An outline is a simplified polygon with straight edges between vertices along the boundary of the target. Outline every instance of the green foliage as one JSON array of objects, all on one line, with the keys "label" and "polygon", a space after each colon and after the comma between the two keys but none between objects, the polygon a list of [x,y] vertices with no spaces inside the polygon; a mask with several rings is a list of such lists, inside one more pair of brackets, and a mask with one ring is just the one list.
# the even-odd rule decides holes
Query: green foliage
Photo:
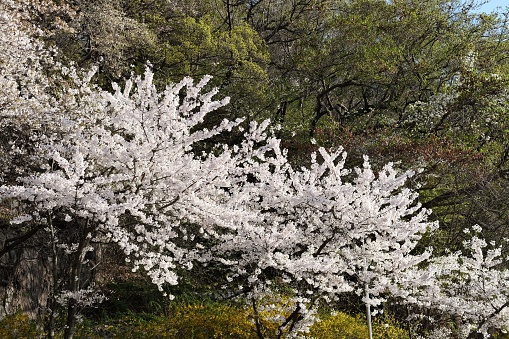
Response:
[{"label": "green foliage", "polygon": [[0,338],[19,339],[29,339],[36,338],[37,334],[37,330],[35,322],[31,321],[26,314],[20,313],[16,313],[14,314],[8,315],[0,321]]},{"label": "green foliage", "polygon": [[311,330],[310,335],[315,337],[320,336],[329,339],[357,339],[366,338],[368,335],[368,330],[365,322],[362,321],[362,317],[353,317],[343,313],[338,313],[324,318],[313,326]]},{"label": "green foliage", "polygon": [[[366,318],[362,315],[358,315],[354,317],[344,313],[336,313],[334,314],[325,316],[318,322],[313,325],[310,332],[310,336],[321,339],[364,339],[368,337],[368,331]],[[408,334],[402,328],[401,324],[393,317],[389,315],[382,315],[373,318],[373,338],[378,339],[383,339],[387,338],[394,339],[403,339],[408,338]]]},{"label": "green foliage", "polygon": [[[258,338],[252,312],[249,307],[219,302],[185,303],[177,302],[168,308],[165,315],[142,313],[121,316],[117,318],[106,320],[98,323],[85,318],[76,328],[75,338],[82,339],[117,338],[143,339],[148,338],[186,339],[190,338],[201,339],[211,338],[254,339]],[[314,324],[306,336],[318,339],[365,339],[367,335],[367,325],[365,315],[353,316],[339,312],[332,314],[325,314],[321,316],[321,320]],[[26,315],[18,313],[8,316],[0,321],[0,337],[12,339],[29,339],[43,336],[42,332],[37,330],[34,322],[30,321]],[[289,315],[290,299],[279,298],[274,305],[275,300],[269,299],[263,301],[267,307],[259,309],[264,338],[273,338],[280,324],[275,320]],[[375,339],[403,339],[408,337],[400,324],[391,315],[382,315],[373,318],[373,334]],[[55,338],[61,338],[62,333],[57,333]]]},{"label": "green foliage", "polygon": [[231,306],[224,303],[197,303],[191,304],[179,303],[170,306],[165,316],[155,316],[150,318],[137,315],[125,316],[111,321],[106,324],[93,327],[81,326],[77,333],[77,338],[101,338],[105,337],[112,338],[122,337],[127,338],[180,338],[184,339],[191,338],[256,338],[255,328],[244,309]]},{"label": "green foliage", "polygon": [[207,74],[213,75],[212,85],[220,87],[222,95],[231,96],[231,102],[227,109],[229,115],[253,116],[262,114],[261,107],[267,99],[268,78],[266,68],[269,58],[267,47],[257,32],[249,25],[242,21],[232,22],[228,25],[224,25],[223,6],[206,1],[192,9],[184,6],[180,9],[161,1],[150,2],[138,0],[127,9],[128,14],[149,27],[157,36],[156,48],[150,50],[148,57],[154,68],[159,85],[165,85],[169,82],[179,81],[184,76],[199,78]]},{"label": "green foliage", "polygon": [[[506,67],[502,57],[505,43],[500,41],[494,32],[502,23],[489,16],[479,17],[471,11],[472,3],[468,1],[396,1],[359,0],[350,2],[334,1],[327,6],[334,6],[335,10],[329,12],[318,10],[315,16],[320,18],[321,26],[315,27],[312,20],[306,24],[309,34],[297,37],[298,31],[292,36],[294,42],[288,54],[284,55],[284,63],[274,62],[279,69],[270,69],[293,90],[281,86],[286,96],[296,97],[304,102],[287,108],[288,127],[294,129],[293,118],[302,115],[300,108],[304,107],[308,116],[318,120],[329,115],[335,122],[358,129],[386,127],[396,125],[407,106],[415,101],[425,101],[435,94],[445,91],[450,82],[457,78],[462,64],[474,51],[479,59],[478,65],[480,72],[493,73]],[[270,47],[273,56],[281,46],[275,41]]]},{"label": "green foliage", "polygon": [[194,305],[184,305],[171,309],[169,315],[169,325],[175,332],[175,338],[255,338],[255,330],[253,325],[249,320],[245,312],[225,304],[196,304]]},{"label": "green foliage", "polygon": [[[165,316],[125,316],[102,325],[90,326],[91,324],[82,323],[79,328],[76,337],[81,338],[141,338],[197,338],[237,338],[242,339],[257,338],[253,315],[249,308],[217,302],[188,304],[180,303],[171,306]],[[365,339],[368,334],[366,319],[362,314],[354,317],[344,313],[327,314],[312,326],[307,336],[317,339]],[[389,315],[381,315],[373,318],[373,336],[377,339],[401,339],[408,338],[400,323]],[[273,338],[279,325],[275,319],[287,315],[285,309],[288,305],[284,300],[276,305],[261,310],[260,314],[264,338]]]}]

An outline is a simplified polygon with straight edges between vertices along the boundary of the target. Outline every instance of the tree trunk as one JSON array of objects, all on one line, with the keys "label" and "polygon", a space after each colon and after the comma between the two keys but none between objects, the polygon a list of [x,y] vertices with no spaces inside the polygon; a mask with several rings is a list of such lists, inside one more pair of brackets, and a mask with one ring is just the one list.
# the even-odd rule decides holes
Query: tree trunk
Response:
[{"label": "tree trunk", "polygon": [[[48,258],[48,253],[41,247],[38,244],[47,240],[44,236],[38,234],[26,242],[19,245],[14,249],[9,250],[0,257],[0,319],[9,314],[17,312],[22,312],[28,315],[30,319],[42,319],[46,310],[47,300],[50,293],[51,280],[50,265]],[[16,235],[4,233],[0,233],[0,244],[4,243],[6,238],[10,238]]]}]

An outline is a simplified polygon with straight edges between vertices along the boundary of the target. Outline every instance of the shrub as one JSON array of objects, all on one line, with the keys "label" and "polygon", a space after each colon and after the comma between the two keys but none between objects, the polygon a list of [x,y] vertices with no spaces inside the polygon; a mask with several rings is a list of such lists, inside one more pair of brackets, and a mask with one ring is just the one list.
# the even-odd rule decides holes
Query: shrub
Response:
[{"label": "shrub", "polygon": [[[256,331],[251,310],[217,302],[208,303],[178,304],[171,306],[166,316],[155,316],[148,318],[141,315],[135,315],[125,316],[111,322],[107,325],[96,326],[93,330],[88,326],[80,326],[76,337],[89,339],[106,338],[121,338],[142,339],[146,338],[197,339],[227,338],[232,339],[257,339]],[[321,320],[313,325],[308,336],[317,339],[364,339],[368,337],[368,331],[365,317],[361,315],[354,317],[341,312],[333,315],[324,315]],[[403,339],[408,337],[397,321],[391,316],[385,315],[373,318],[373,338],[378,339]],[[276,304],[274,308],[262,309],[259,315],[263,329],[263,333],[266,338],[272,338],[277,330],[278,322],[274,321],[276,315],[277,308],[286,306]]]},{"label": "shrub", "polygon": [[[311,328],[309,335],[314,338],[319,339],[364,339],[368,337],[368,330],[366,318],[360,314],[354,317],[344,313],[335,313],[334,315],[322,316],[320,321],[316,322]],[[404,330],[401,328],[399,323],[391,316],[383,315],[384,316],[374,317],[373,322],[373,338],[380,339],[390,338],[391,339],[403,339],[408,337]]]},{"label": "shrub", "polygon": [[245,311],[241,309],[224,304],[216,303],[204,305],[200,304],[178,306],[173,309],[167,320],[167,326],[173,330],[175,334],[172,338],[180,338],[184,339],[191,338],[237,338],[241,339],[246,338],[256,338],[256,330],[254,325],[249,319]]},{"label": "shrub", "polygon": [[17,313],[8,315],[0,321],[0,338],[19,339],[31,339],[37,337],[37,330],[35,322],[31,321],[27,315],[22,313]]},{"label": "shrub", "polygon": [[127,315],[101,326],[97,326],[92,330],[87,326],[80,326],[76,337],[89,339],[104,338],[119,338],[142,339],[148,338],[175,339],[229,338],[233,339],[256,338],[255,326],[249,320],[247,314],[241,309],[221,303],[210,303],[206,304],[178,304],[171,306],[166,316],[157,316],[150,318],[139,315]]},{"label": "shrub", "polygon": [[[213,339],[217,338],[240,339],[257,339],[256,330],[251,309],[218,302],[208,302],[206,303],[175,303],[168,310],[167,315],[139,314],[126,315],[99,324],[86,319],[76,327],[76,333],[75,338],[80,339],[121,338],[138,339],[152,338],[170,339]],[[344,313],[339,312],[334,314],[322,315],[320,320],[313,325],[308,336],[317,339],[364,339],[368,337],[368,333],[365,316],[359,315],[354,317]],[[6,317],[0,321],[0,338],[19,339],[31,339],[43,336],[37,330],[35,323],[24,314],[18,313]],[[403,339],[408,337],[400,325],[391,315],[374,316],[373,325],[373,339]],[[278,322],[274,320],[285,313],[288,301],[284,298],[268,307],[261,308],[259,314],[265,338],[272,338],[277,330]],[[56,333],[59,338],[61,333]],[[265,299],[262,303],[269,301]]]}]

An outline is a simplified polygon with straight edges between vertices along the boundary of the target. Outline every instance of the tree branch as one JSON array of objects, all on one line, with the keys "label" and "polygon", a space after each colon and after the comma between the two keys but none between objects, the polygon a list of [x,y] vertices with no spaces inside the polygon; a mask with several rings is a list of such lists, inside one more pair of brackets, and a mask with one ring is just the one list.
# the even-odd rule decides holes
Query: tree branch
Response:
[{"label": "tree branch", "polygon": [[34,236],[39,230],[44,228],[44,225],[41,224],[35,227],[34,227],[24,234],[13,238],[7,239],[4,241],[4,245],[2,249],[0,251],[0,257],[1,257],[10,251],[16,248],[20,244]]}]

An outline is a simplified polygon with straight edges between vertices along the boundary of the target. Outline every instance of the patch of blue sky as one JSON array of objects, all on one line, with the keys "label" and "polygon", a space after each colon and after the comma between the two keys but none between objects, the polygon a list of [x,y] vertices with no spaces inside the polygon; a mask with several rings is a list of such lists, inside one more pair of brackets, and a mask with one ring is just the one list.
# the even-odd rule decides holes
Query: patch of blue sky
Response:
[{"label": "patch of blue sky", "polygon": [[491,13],[495,11],[499,11],[504,10],[508,5],[509,7],[509,1],[507,0],[489,0],[486,4],[482,5],[477,11],[480,12]]}]

